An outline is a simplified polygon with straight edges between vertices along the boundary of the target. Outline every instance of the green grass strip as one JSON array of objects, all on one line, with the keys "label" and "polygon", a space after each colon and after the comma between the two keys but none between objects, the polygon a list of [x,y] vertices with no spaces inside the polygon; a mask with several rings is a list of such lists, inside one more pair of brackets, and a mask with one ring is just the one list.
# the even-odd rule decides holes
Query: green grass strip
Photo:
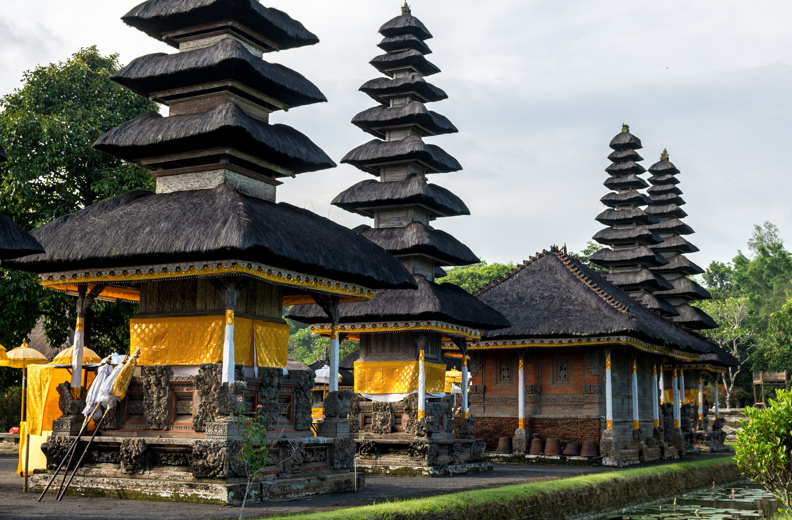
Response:
[{"label": "green grass strip", "polygon": [[[537,496],[577,490],[586,491],[582,494],[576,494],[582,499],[593,491],[582,488],[607,488],[600,491],[618,494],[618,490],[625,481],[630,481],[630,486],[644,480],[644,486],[651,488],[669,481],[664,487],[670,494],[684,489],[686,477],[688,485],[701,487],[707,483],[709,478],[717,480],[717,476],[740,475],[733,471],[734,462],[731,456],[695,462],[685,462],[592,474],[548,481],[511,485],[495,488],[462,492],[417,499],[408,499],[367,506],[335,510],[326,512],[288,516],[289,520],[383,520],[467,518],[471,520],[479,518],[511,518],[526,506],[530,507]],[[702,471],[723,466],[725,471]],[[639,490],[637,496],[645,496],[645,500],[651,500],[659,497],[641,495]],[[570,504],[574,510],[586,504]],[[624,498],[628,500],[633,493],[626,493]],[[571,500],[575,494],[570,494]]]}]

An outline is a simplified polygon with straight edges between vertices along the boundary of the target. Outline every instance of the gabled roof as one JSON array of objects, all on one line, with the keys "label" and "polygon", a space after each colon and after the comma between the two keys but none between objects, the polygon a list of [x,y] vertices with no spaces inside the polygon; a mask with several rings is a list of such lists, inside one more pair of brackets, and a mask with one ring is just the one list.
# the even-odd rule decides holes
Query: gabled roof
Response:
[{"label": "gabled roof", "polygon": [[560,338],[564,337],[628,335],[640,340],[698,354],[711,352],[718,347],[652,312],[625,294],[589,268],[557,249],[542,254],[519,267],[506,276],[477,293],[479,300],[499,311],[512,323],[511,327],[485,333],[481,340]]},{"label": "gabled roof", "polygon": [[0,214],[0,260],[8,260],[38,253],[43,253],[44,249],[36,239],[5,215]]}]

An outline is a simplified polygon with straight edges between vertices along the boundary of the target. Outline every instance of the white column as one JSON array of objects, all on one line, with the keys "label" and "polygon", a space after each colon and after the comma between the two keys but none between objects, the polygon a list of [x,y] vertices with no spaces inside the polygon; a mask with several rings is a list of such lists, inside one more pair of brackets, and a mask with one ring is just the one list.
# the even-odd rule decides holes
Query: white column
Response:
[{"label": "white column", "polygon": [[703,420],[703,385],[702,378],[703,377],[699,376],[698,383],[698,402],[699,400],[698,409],[698,415],[699,421]]},{"label": "white column", "polygon": [[660,402],[658,398],[658,382],[657,367],[653,362],[652,369],[652,387],[653,409],[653,419],[654,427],[658,428],[660,424]]},{"label": "white column", "polygon": [[681,395],[680,399],[681,405],[687,404],[686,403],[685,381],[684,378],[684,369],[680,367],[679,372],[679,384]]},{"label": "white column", "polygon": [[525,381],[524,358],[521,352],[519,355],[518,369],[519,367],[518,378],[518,429],[525,430]]},{"label": "white column", "polygon": [[469,376],[467,364],[467,360],[468,356],[463,354],[462,359],[462,391],[461,398],[462,402],[461,407],[461,411],[462,419],[464,420],[468,419],[469,412],[468,405],[468,392]]},{"label": "white column", "polygon": [[664,366],[662,360],[659,366],[659,383],[660,401],[659,401],[661,405],[665,404],[665,398],[664,375]]},{"label": "white column", "polygon": [[226,316],[223,355],[222,378],[222,383],[231,384],[235,382],[235,358],[234,335],[235,310],[226,310]]},{"label": "white column", "polygon": [[640,428],[639,404],[638,389],[637,367],[637,363],[635,358],[632,363],[632,400],[633,422],[633,429],[636,430]]},{"label": "white column", "polygon": [[606,413],[606,430],[613,430],[613,419],[612,386],[612,371],[611,350],[606,348],[606,367],[605,394],[606,403],[605,401]]},{"label": "white column", "polygon": [[330,353],[330,375],[329,392],[338,392],[339,361],[339,337],[337,327],[338,326],[334,325],[331,328]]},{"label": "white column", "polygon": [[75,399],[79,399],[81,394],[83,357],[84,347],[85,322],[83,317],[78,317],[77,319],[74,337],[74,347],[72,355],[72,373],[70,387],[72,395]]},{"label": "white column", "polygon": [[426,397],[425,372],[425,351],[421,348],[419,355],[419,362],[418,366],[419,370],[418,377],[418,418],[419,420],[423,419],[425,415]]},{"label": "white column", "polygon": [[714,387],[715,413],[715,418],[718,419],[719,417],[719,388],[717,378],[717,376]]},{"label": "white column", "polygon": [[673,399],[673,412],[674,428],[680,428],[680,417],[681,413],[680,406],[679,390],[678,383],[679,383],[678,376],[678,369],[675,367],[673,371],[672,387]]}]

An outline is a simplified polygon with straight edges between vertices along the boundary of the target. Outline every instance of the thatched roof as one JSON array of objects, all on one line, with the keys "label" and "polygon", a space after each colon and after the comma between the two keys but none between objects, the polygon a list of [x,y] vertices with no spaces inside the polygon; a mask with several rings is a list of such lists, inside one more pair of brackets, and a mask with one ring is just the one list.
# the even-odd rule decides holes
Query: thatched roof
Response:
[{"label": "thatched roof", "polygon": [[644,206],[652,204],[652,200],[647,196],[634,189],[617,192],[610,192],[600,199],[603,204],[610,207],[614,207],[627,204],[637,206]]},{"label": "thatched roof", "polygon": [[628,131],[622,131],[612,139],[609,146],[614,150],[620,151],[625,150],[636,150],[642,148],[642,144],[640,139],[633,135]]},{"label": "thatched roof", "polygon": [[632,297],[649,309],[663,316],[670,317],[678,316],[679,314],[677,310],[669,303],[664,299],[655,297],[648,293],[644,292],[639,296]]},{"label": "thatched roof", "polygon": [[662,274],[666,272],[674,272],[686,275],[694,275],[701,274],[705,272],[701,267],[691,261],[684,254],[678,254],[668,259],[668,264],[654,268],[653,271],[657,272]]},{"label": "thatched roof", "polygon": [[[657,218],[648,214],[638,207],[630,207],[632,208],[608,209],[604,211],[596,217],[597,221],[605,225],[624,225],[632,223],[645,225],[659,222]],[[650,227],[649,229],[654,229]]]},{"label": "thatched roof", "polygon": [[415,205],[429,210],[435,215],[445,217],[464,215],[470,215],[469,210],[462,200],[447,189],[428,182],[423,176],[414,174],[401,181],[391,182],[381,182],[374,180],[363,181],[342,192],[331,203],[348,211],[357,213],[369,217],[374,217],[374,208]]},{"label": "thatched roof", "polygon": [[590,256],[590,261],[596,264],[607,268],[616,267],[625,267],[641,265],[641,266],[652,267],[660,266],[669,262],[666,259],[648,247],[644,246],[637,246],[628,248],[615,250],[604,248],[596,252]]},{"label": "thatched roof", "polygon": [[645,210],[646,213],[659,217],[670,217],[683,218],[687,216],[687,213],[675,203],[662,203],[662,201],[653,201],[654,203],[648,206]]},{"label": "thatched roof", "polygon": [[630,161],[634,162],[638,162],[643,160],[642,156],[640,156],[636,150],[632,149],[623,149],[621,150],[616,150],[608,155],[608,159],[614,162]]},{"label": "thatched roof", "polygon": [[39,318],[34,327],[30,332],[28,336],[28,347],[33,349],[45,356],[50,363],[61,351],[71,347],[71,343],[67,340],[62,344],[60,346],[51,344],[49,339],[47,338],[43,328],[44,318]]},{"label": "thatched roof", "polygon": [[224,184],[214,189],[157,194],[146,191],[135,191],[106,200],[55,220],[33,231],[32,235],[43,244],[47,253],[14,261],[12,267],[39,273],[89,268],[105,268],[183,262],[226,260],[250,261],[375,289],[389,287],[410,288],[413,284],[411,276],[398,261],[382,249],[350,230],[308,211],[283,203],[278,204],[247,196]]},{"label": "thatched roof", "polygon": [[687,278],[681,277],[669,281],[673,287],[671,290],[661,291],[654,293],[658,297],[666,298],[681,297],[687,299],[698,300],[711,299],[711,294],[705,289],[698,284]]},{"label": "thatched roof", "polygon": [[164,117],[155,112],[149,112],[117,127],[101,136],[93,148],[131,162],[136,162],[143,159],[174,154],[182,154],[220,148],[232,148],[263,159],[295,173],[302,173],[335,167],[335,163],[305,135],[286,125],[272,125],[249,115],[234,103],[225,103],[207,112]]},{"label": "thatched roof", "polygon": [[376,78],[365,83],[359,90],[365,93],[378,102],[386,106],[390,105],[389,98],[396,96],[401,96],[410,95],[415,99],[422,102],[435,102],[447,99],[447,94],[442,90],[427,82],[420,74],[415,73],[411,73],[397,78]]},{"label": "thatched roof", "polygon": [[[498,329],[510,325],[502,315],[459,287],[452,284],[439,284],[427,281],[422,275],[415,275],[415,280],[418,285],[418,291],[404,290],[378,290],[375,299],[364,302],[356,302],[346,303],[340,306],[341,323],[353,323],[385,321],[437,321],[484,330]],[[293,306],[286,317],[308,324],[327,323],[327,317],[318,306]]]},{"label": "thatched roof", "polygon": [[634,174],[639,175],[646,172],[645,168],[636,162],[630,161],[626,161],[622,162],[615,162],[608,166],[605,171],[613,175],[623,175]]},{"label": "thatched roof", "polygon": [[686,201],[680,196],[679,190],[674,187],[677,191],[671,191],[663,192],[659,194],[655,193],[650,193],[650,198],[653,203],[659,205],[672,203],[678,206],[686,205]]},{"label": "thatched roof", "polygon": [[678,195],[682,195],[682,190],[674,185],[653,185],[646,191],[654,201],[656,197],[674,194]]},{"label": "thatched roof", "polygon": [[354,116],[352,123],[366,132],[383,139],[386,135],[386,130],[395,126],[417,126],[424,133],[428,135],[438,135],[454,133],[458,132],[457,128],[446,117],[427,109],[423,103],[412,101],[412,102],[393,108],[382,106],[371,108]]},{"label": "thatched roof", "polygon": [[649,178],[649,182],[654,185],[664,185],[669,184],[673,185],[681,183],[674,175],[668,175],[654,175]]},{"label": "thatched roof", "polygon": [[680,315],[673,318],[674,321],[692,329],[698,330],[707,329],[713,329],[718,327],[718,324],[709,316],[701,310],[688,304],[677,305],[676,309]]},{"label": "thatched roof", "polygon": [[378,56],[371,60],[369,63],[382,73],[390,75],[391,71],[402,69],[411,68],[415,70],[423,76],[429,76],[441,72],[439,68],[427,60],[421,52],[413,49],[408,49],[403,51],[388,53]]},{"label": "thatched roof", "polygon": [[674,287],[669,283],[660,275],[656,274],[645,268],[639,268],[631,271],[621,271],[604,274],[605,278],[613,285],[618,287],[626,291],[640,291],[642,290],[652,292],[660,290],[668,290]]},{"label": "thatched roof", "polygon": [[[269,63],[254,55],[243,45],[235,39],[224,39],[213,45],[199,49],[171,54],[157,53],[136,59],[111,77],[114,81],[145,97],[151,97],[151,93],[222,81],[235,80],[284,104],[288,107],[294,107],[327,101],[325,97],[316,86],[300,74],[282,65]],[[271,110],[278,109],[276,104],[268,103],[266,107]]]},{"label": "thatched roof", "polygon": [[36,239],[5,215],[0,214],[0,260],[4,261],[7,260],[44,252],[44,248]]},{"label": "thatched roof", "polygon": [[631,175],[619,176],[611,176],[603,183],[606,187],[612,190],[637,189],[642,189],[648,187],[649,185],[646,181],[635,174],[629,174]]},{"label": "thatched roof", "polygon": [[465,245],[451,235],[443,231],[434,229],[419,222],[415,221],[404,227],[394,228],[371,228],[367,226],[360,226],[356,229],[364,236],[393,255],[400,256],[415,254],[425,255],[436,259],[440,265],[452,266],[469,265],[480,262],[479,258]]},{"label": "thatched roof", "polygon": [[8,158],[6,153],[0,145],[0,162],[6,162]]},{"label": "thatched roof", "polygon": [[435,280],[438,280],[447,276],[448,276],[448,274],[443,268],[439,267],[435,267],[434,272],[434,276]]},{"label": "thatched roof", "polygon": [[659,251],[677,251],[681,253],[694,253],[700,251],[697,247],[689,242],[684,237],[678,236],[673,236],[665,239],[662,243],[652,246],[652,249]]},{"label": "thatched roof", "polygon": [[649,167],[649,173],[660,175],[675,175],[681,172],[669,160],[665,159],[658,162]]},{"label": "thatched roof", "polygon": [[[150,0],[135,7],[121,18],[125,23],[142,31],[158,40],[163,40],[174,47],[179,46],[172,38],[163,36],[170,32],[230,20],[246,27],[264,37],[268,42],[256,42],[266,48],[273,44],[276,51],[318,43],[318,38],[310,32],[299,22],[294,20],[282,11],[262,6],[258,0]],[[249,31],[245,36],[250,37]]]},{"label": "thatched roof", "polygon": [[678,326],[650,311],[581,263],[559,251],[555,250],[543,254],[519,267],[508,275],[479,293],[478,299],[499,311],[512,323],[510,328],[484,333],[483,340],[532,338],[591,337],[625,334],[647,342],[663,344],[675,349],[698,353],[706,353],[717,347],[697,336],[692,335]]},{"label": "thatched roof", "polygon": [[635,226],[628,228],[605,228],[593,236],[593,240],[606,245],[631,244],[636,244],[651,245],[661,243],[663,239],[658,236],[647,229],[643,226]]},{"label": "thatched roof", "polygon": [[431,54],[432,52],[428,45],[419,38],[412,34],[404,34],[399,36],[385,37],[378,45],[378,47],[387,52],[399,51],[409,49],[413,49],[425,55]]},{"label": "thatched roof", "polygon": [[378,166],[400,162],[417,162],[426,167],[429,173],[447,173],[461,170],[462,166],[458,161],[438,146],[424,143],[422,139],[416,136],[412,136],[401,140],[387,142],[379,140],[373,140],[352,150],[342,159],[342,163],[350,164],[368,173],[379,176],[380,172]]},{"label": "thatched roof", "polygon": [[355,370],[354,369],[354,363],[359,360],[360,356],[360,350],[355,350],[355,351],[346,356],[340,360],[339,364],[339,368],[351,371]]},{"label": "thatched roof", "polygon": [[287,363],[285,368],[290,372],[297,371],[310,371],[310,369],[307,365],[303,363],[298,361],[289,355],[287,358]]},{"label": "thatched roof", "polygon": [[379,33],[387,37],[392,37],[410,34],[421,40],[431,39],[432,35],[421,21],[410,14],[405,14],[392,19],[379,28]]},{"label": "thatched roof", "polygon": [[687,235],[695,233],[687,224],[676,218],[664,220],[657,223],[647,225],[647,228],[657,233],[676,233],[682,235]]}]

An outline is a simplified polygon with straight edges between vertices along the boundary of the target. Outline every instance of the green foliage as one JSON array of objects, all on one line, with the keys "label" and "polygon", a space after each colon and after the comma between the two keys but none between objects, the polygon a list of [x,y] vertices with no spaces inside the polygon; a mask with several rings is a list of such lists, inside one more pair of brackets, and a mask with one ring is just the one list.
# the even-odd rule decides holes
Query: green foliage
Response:
[{"label": "green foliage", "polygon": [[586,247],[579,253],[570,252],[569,256],[577,259],[582,263],[591,269],[596,272],[607,272],[607,269],[590,262],[590,257],[595,253],[604,248],[604,246],[594,241],[588,241]]},{"label": "green foliage", "polygon": [[[22,391],[21,386],[13,386],[0,392],[0,433],[7,433],[11,427],[20,426],[21,410],[21,405]],[[21,369],[15,371],[21,374]]]},{"label": "green foliage", "polygon": [[498,279],[512,271],[517,266],[513,263],[503,264],[498,263],[488,264],[485,260],[480,263],[468,266],[455,267],[447,269],[447,276],[437,280],[441,283],[450,283],[458,286],[472,294],[477,292]]},{"label": "green foliage", "polygon": [[[309,327],[289,320],[291,324],[295,324],[292,333],[289,338],[289,355],[296,360],[308,365],[310,365],[320,360],[327,360],[329,355],[330,343],[330,339],[312,333]],[[344,358],[359,349],[359,343],[355,341],[345,340],[340,342],[339,349],[339,360]]]},{"label": "green foliage", "polygon": [[[105,132],[148,111],[158,109],[156,104],[125,89],[110,81],[110,76],[121,68],[116,55],[102,56],[94,46],[79,51],[64,62],[41,66],[24,74],[23,86],[0,100],[0,140],[10,160],[0,165],[0,210],[28,230],[102,200],[131,190],[153,188],[153,179],[145,170],[93,150],[91,145]],[[74,324],[74,299],[63,294],[43,290],[31,274],[1,270],[0,275],[0,300],[4,302],[0,315],[0,343],[10,347],[19,346],[40,317],[45,317],[44,329],[52,345],[60,345],[72,336]],[[137,307],[130,304],[110,304],[99,302],[95,303],[86,321],[90,347],[102,355],[114,350],[124,350],[128,345],[128,319]],[[7,383],[8,371],[0,371],[0,389]]]},{"label": "green foliage", "polygon": [[792,300],[789,300],[781,309],[770,315],[767,333],[764,341],[759,344],[757,352],[757,365],[763,368],[767,368],[773,371],[785,370],[792,371]]},{"label": "green foliage", "polygon": [[267,431],[260,417],[263,405],[259,404],[250,416],[246,415],[246,405],[242,396],[237,398],[237,407],[235,411],[236,422],[241,432],[242,445],[238,455],[245,468],[247,479],[246,491],[243,500],[240,515],[241,519],[244,512],[245,503],[251,486],[254,480],[262,475],[270,463],[269,442]]},{"label": "green foliage", "polygon": [[768,407],[763,409],[747,408],[745,412],[748,420],[741,420],[741,430],[738,429],[735,459],[745,475],[761,485],[778,499],[786,511],[792,510],[792,392],[780,389],[776,395],[776,399],[770,399]]}]

